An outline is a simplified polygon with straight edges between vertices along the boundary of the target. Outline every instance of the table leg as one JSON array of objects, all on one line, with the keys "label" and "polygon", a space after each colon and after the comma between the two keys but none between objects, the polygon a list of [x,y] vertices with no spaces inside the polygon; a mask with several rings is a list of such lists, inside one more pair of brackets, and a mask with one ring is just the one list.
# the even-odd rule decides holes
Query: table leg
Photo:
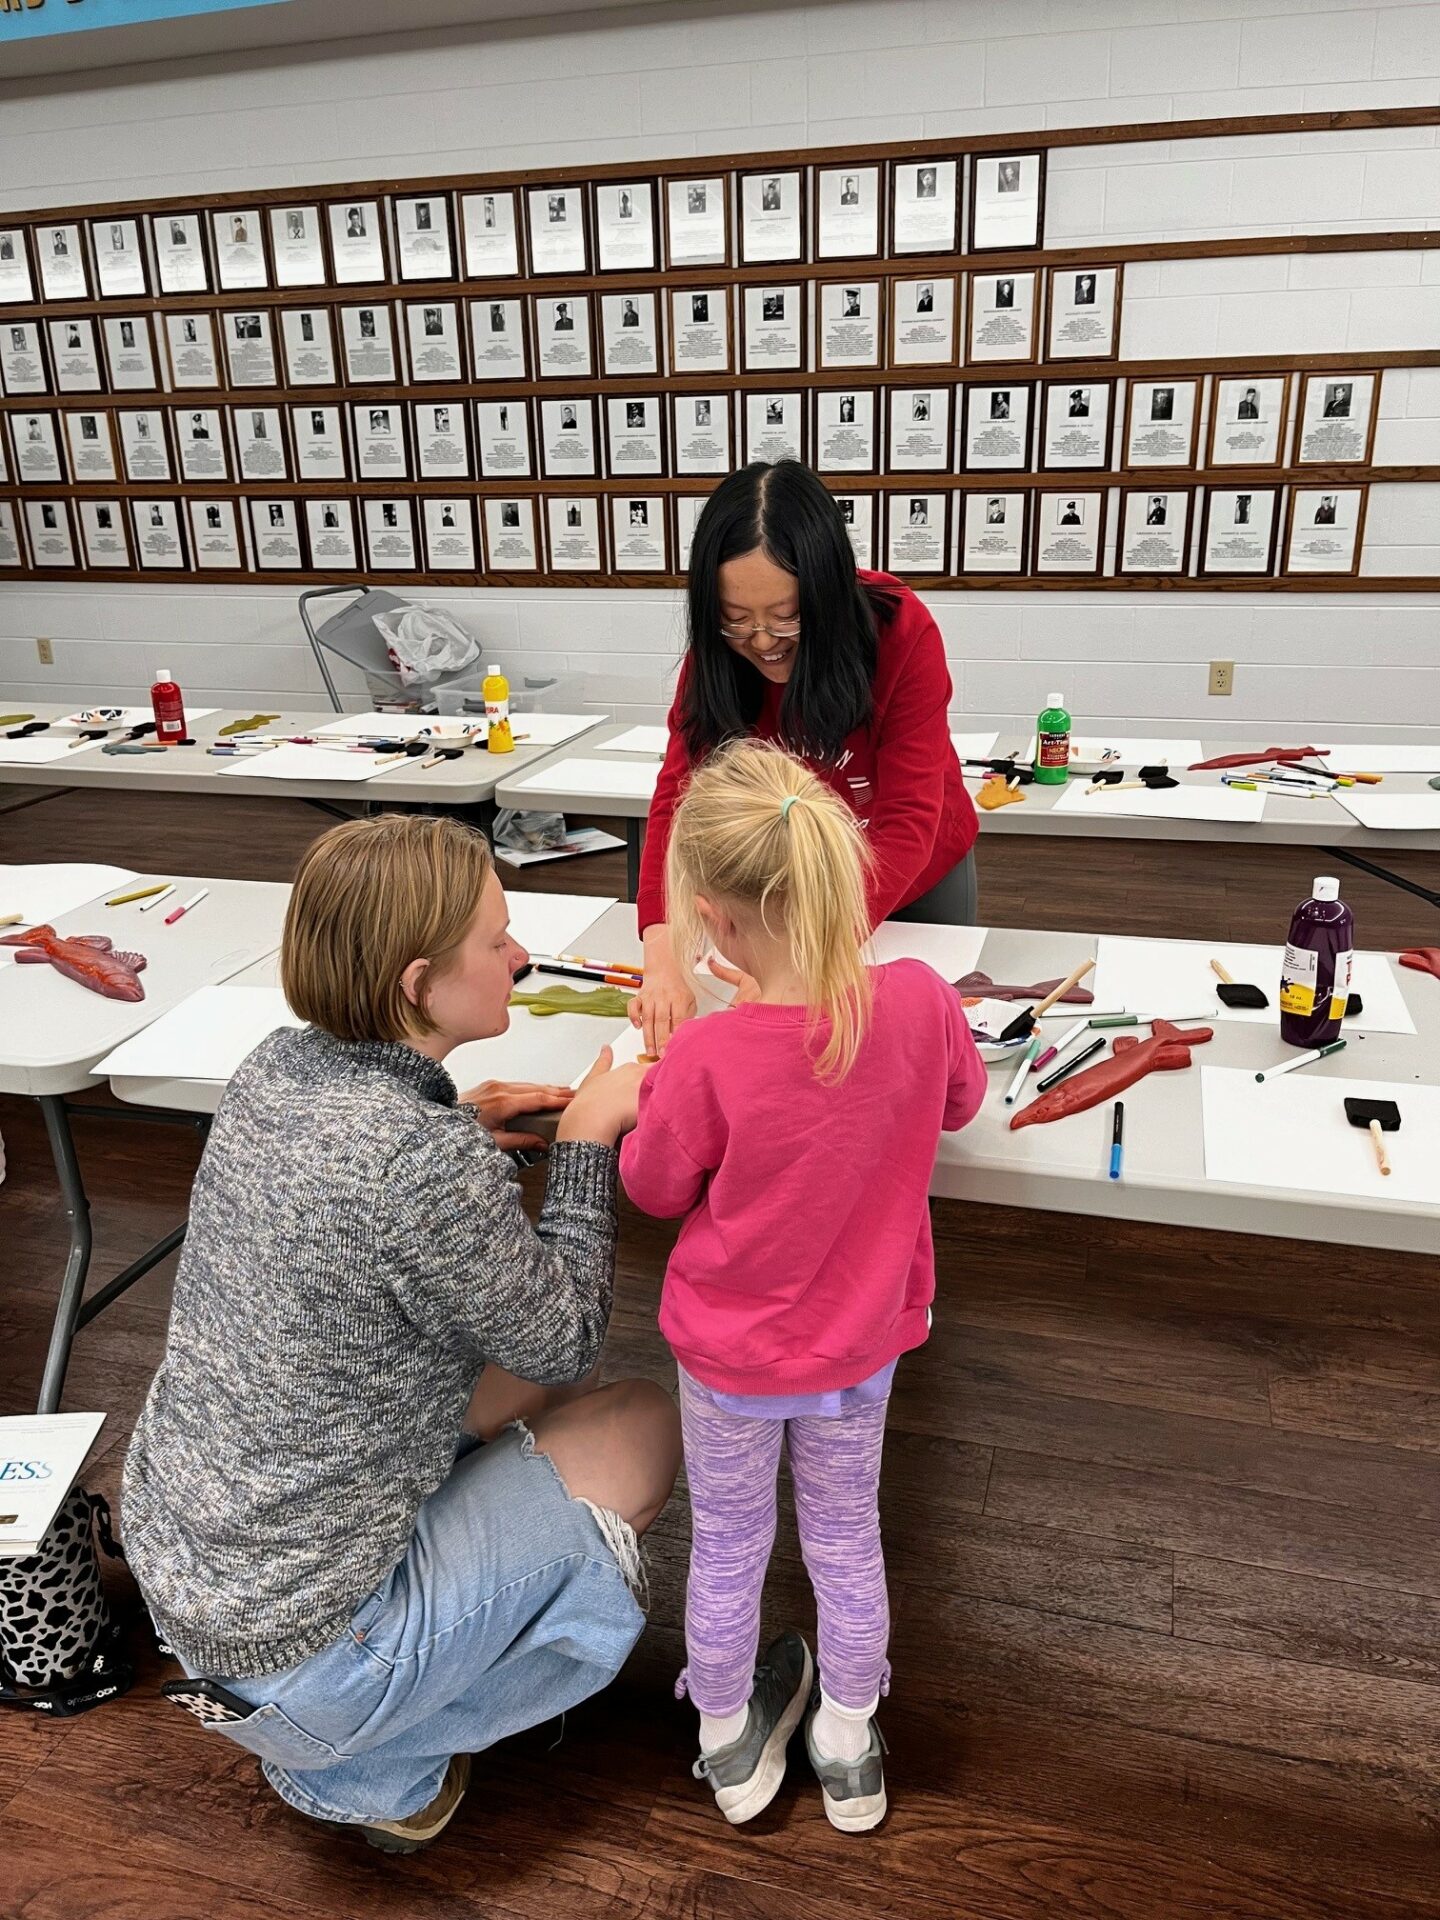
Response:
[{"label": "table leg", "polygon": [[1430,906],[1440,908],[1440,890],[1433,889],[1408,879],[1353,852],[1337,848],[1324,849],[1327,854],[1371,875],[1408,892],[1427,902]]},{"label": "table leg", "polygon": [[627,886],[626,901],[632,903],[637,899],[640,873],[640,862],[645,822],[640,818],[626,820]]},{"label": "table leg", "polygon": [[45,1365],[37,1411],[43,1414],[58,1411],[67,1364],[80,1310],[93,1242],[88,1200],[73,1143],[65,1101],[60,1096],[40,1096],[40,1104],[70,1228],[70,1244]]}]

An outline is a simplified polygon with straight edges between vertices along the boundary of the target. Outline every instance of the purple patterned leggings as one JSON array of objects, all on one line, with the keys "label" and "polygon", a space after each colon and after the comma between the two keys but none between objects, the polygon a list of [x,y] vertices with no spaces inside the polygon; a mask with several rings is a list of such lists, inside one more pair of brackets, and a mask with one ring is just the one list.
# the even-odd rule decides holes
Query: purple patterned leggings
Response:
[{"label": "purple patterned leggings", "polygon": [[724,1410],[681,1368],[680,1401],[693,1527],[686,1610],[687,1668],[676,1688],[708,1716],[737,1713],[749,1699],[759,1640],[762,1588],[776,1530],[776,1482],[782,1439],[787,1441],[803,1558],[817,1598],[819,1675],[827,1696],[838,1705],[863,1709],[888,1685],[889,1608],[878,1513],[878,1487],[887,1401],[865,1406],[841,1417],[752,1418]]}]

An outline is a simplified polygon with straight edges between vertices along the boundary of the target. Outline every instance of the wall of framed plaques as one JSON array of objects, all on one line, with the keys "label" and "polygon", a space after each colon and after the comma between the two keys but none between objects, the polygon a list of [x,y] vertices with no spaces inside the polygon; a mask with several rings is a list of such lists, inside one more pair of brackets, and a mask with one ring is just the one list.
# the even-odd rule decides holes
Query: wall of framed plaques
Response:
[{"label": "wall of framed plaques", "polygon": [[[1440,480],[1440,469],[1374,467],[1375,423],[1386,366],[1440,363],[1440,352],[1139,362],[1121,357],[1126,261],[1211,254],[1417,245],[1415,233],[1139,244],[1077,251],[1045,247],[1046,157],[1067,133],[334,188],[0,216],[0,570],[41,579],[388,580],[442,584],[674,586],[683,575],[696,516],[717,478],[748,459],[804,458],[834,490],[860,560],[930,585],[1434,590],[1435,578],[1360,577],[1368,487],[1374,480]],[[1221,123],[1228,132],[1286,131],[1304,115]]]}]

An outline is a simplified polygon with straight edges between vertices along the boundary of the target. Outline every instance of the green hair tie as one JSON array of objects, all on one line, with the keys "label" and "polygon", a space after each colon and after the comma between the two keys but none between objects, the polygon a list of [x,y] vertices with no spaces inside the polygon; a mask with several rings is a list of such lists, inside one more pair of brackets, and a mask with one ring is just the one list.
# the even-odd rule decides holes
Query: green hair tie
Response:
[{"label": "green hair tie", "polygon": [[795,795],[788,795],[782,800],[780,808],[780,816],[782,821],[786,821],[790,810],[801,796]]}]

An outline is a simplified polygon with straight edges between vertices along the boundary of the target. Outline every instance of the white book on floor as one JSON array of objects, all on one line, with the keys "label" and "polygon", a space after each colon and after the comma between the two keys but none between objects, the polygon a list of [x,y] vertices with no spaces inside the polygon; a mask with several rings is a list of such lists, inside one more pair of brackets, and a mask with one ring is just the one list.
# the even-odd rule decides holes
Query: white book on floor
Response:
[{"label": "white book on floor", "polygon": [[106,1417],[102,1412],[0,1417],[0,1558],[28,1557],[36,1552],[69,1492]]}]

